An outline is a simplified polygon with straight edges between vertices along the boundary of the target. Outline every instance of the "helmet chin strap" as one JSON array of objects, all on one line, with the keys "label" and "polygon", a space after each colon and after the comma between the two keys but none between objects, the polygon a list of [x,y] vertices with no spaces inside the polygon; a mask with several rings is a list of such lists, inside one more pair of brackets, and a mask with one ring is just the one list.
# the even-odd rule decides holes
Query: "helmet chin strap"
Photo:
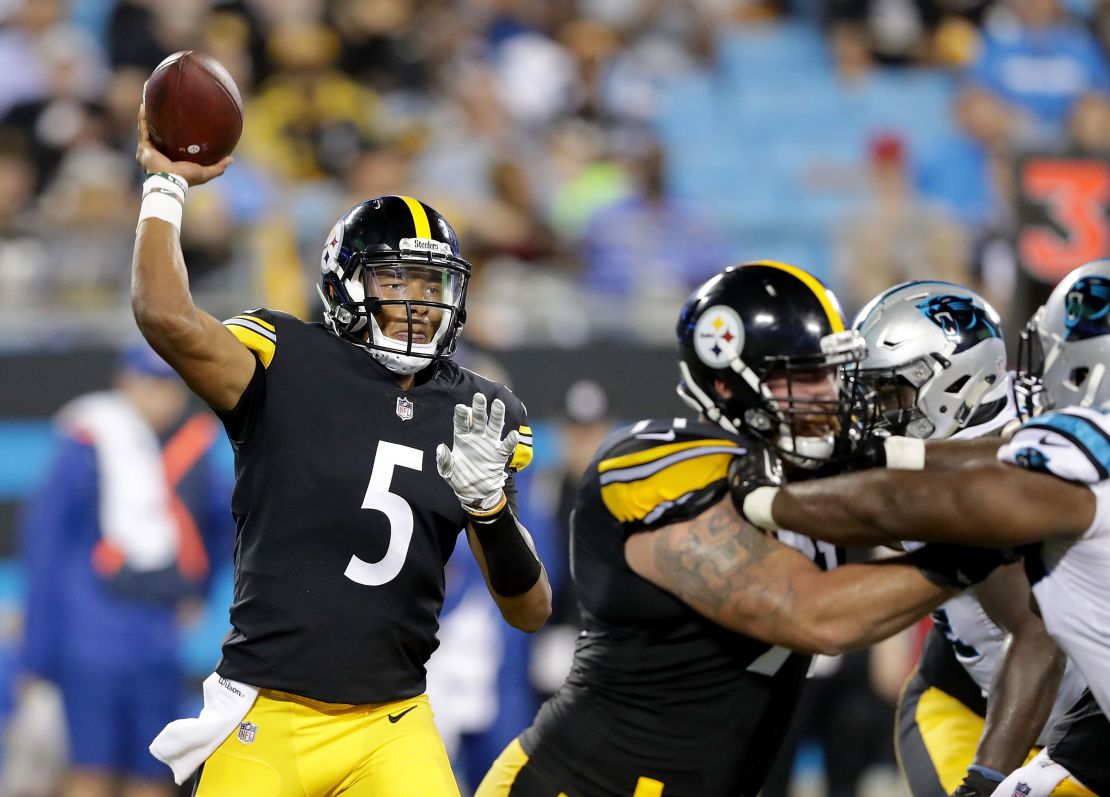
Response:
[{"label": "helmet chin strap", "polygon": [[[372,348],[364,344],[351,340],[350,333],[355,332],[366,326],[366,317],[361,318],[359,323],[353,325],[343,324],[347,331],[346,335],[340,330],[341,322],[336,316],[337,311],[328,309],[328,304],[321,288],[317,285],[317,290],[325,304],[324,319],[326,324],[334,334],[360,346],[368,354],[393,373],[404,376],[415,374],[424,368],[433,361],[429,358],[412,356],[399,353]],[[374,322],[374,329],[380,336],[380,332]]]},{"label": "helmet chin strap", "polygon": [[[370,314],[369,319],[371,340],[376,347],[366,349],[371,356],[389,370],[399,375],[408,376],[416,373],[429,365],[433,360],[431,356],[423,357],[406,354],[401,351],[388,351],[395,348],[407,351],[410,347],[386,337],[382,332],[374,316]],[[432,355],[435,351],[437,341],[443,328],[442,324],[431,342],[426,344],[412,344],[411,350]]]}]

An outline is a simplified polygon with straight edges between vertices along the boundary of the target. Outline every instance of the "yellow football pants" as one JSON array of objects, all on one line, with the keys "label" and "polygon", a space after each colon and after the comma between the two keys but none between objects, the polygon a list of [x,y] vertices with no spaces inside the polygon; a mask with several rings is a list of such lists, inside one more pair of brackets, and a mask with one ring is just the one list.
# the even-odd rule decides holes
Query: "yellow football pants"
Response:
[{"label": "yellow football pants", "polygon": [[[475,797],[568,797],[561,790],[544,782],[542,778],[528,770],[529,757],[520,744],[519,739],[514,739],[497,758],[475,792]],[[639,777],[634,791],[629,797],[664,797],[665,788],[663,783],[651,778]]]},{"label": "yellow football pants", "polygon": [[426,695],[386,704],[356,706],[329,704],[263,688],[238,733],[232,733],[208,759],[198,775],[193,797],[362,797],[459,797],[459,792]]},{"label": "yellow football pants", "polygon": [[[973,761],[984,726],[984,720],[958,700],[940,689],[931,686],[921,691],[917,688],[923,685],[920,679],[911,678],[899,702],[895,741],[900,768],[909,783],[914,797],[930,797],[950,794],[962,782],[968,767]],[[1098,797],[1069,777],[1053,791],[1053,797]],[[1040,751],[1035,747],[1027,756],[1026,763]]]}]

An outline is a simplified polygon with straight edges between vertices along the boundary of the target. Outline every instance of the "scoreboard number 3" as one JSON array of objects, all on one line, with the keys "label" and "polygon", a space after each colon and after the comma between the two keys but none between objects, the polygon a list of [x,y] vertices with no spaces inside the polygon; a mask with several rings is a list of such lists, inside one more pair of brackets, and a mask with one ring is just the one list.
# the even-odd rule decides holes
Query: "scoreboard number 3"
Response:
[{"label": "scoreboard number 3", "polygon": [[[1033,276],[1044,282],[1056,282],[1067,272],[1083,263],[1103,258],[1110,252],[1110,227],[1107,216],[1110,199],[1110,166],[1103,160],[1044,156],[1027,158],[1019,169],[1019,184],[1023,204],[1018,214],[1026,216],[1018,236],[1018,252],[1022,263]],[[1034,221],[1032,208],[1039,208],[1046,223]]]}]

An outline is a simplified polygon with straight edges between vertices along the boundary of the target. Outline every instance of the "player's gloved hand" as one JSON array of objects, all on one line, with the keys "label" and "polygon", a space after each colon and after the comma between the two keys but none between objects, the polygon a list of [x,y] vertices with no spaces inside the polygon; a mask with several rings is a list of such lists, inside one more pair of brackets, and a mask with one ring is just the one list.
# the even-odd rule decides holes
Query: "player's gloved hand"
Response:
[{"label": "player's gloved hand", "polygon": [[960,786],[956,788],[950,797],[990,797],[1006,777],[1002,773],[983,767],[972,765]]},{"label": "player's gloved hand", "polygon": [[506,500],[503,489],[506,477],[506,467],[518,443],[519,433],[514,429],[502,440],[501,435],[505,421],[505,405],[499,398],[494,400],[487,416],[486,396],[476,392],[471,407],[457,403],[454,413],[454,439],[452,448],[440,443],[435,453],[438,473],[448,482],[467,511],[476,515],[486,515],[499,511]]},{"label": "player's gloved hand", "polygon": [[886,468],[906,470],[920,470],[924,468],[925,452],[925,440],[893,435],[881,429],[875,429],[868,433],[850,459],[850,470],[855,471],[877,468]]},{"label": "player's gloved hand", "polygon": [[991,549],[949,544],[930,543],[916,550],[910,555],[916,565],[926,577],[938,585],[964,589],[985,580],[997,567],[1017,561],[1020,556],[1012,549]]},{"label": "player's gloved hand", "polygon": [[731,499],[738,512],[753,525],[769,530],[777,528],[771,513],[771,505],[778,490],[784,482],[781,463],[769,449],[753,450],[733,458],[729,466],[727,479]]}]

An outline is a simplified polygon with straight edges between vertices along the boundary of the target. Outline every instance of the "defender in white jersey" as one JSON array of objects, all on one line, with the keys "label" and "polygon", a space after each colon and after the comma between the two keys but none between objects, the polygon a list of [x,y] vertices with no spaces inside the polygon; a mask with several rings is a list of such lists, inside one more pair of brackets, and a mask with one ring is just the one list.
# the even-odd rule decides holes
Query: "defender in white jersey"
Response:
[{"label": "defender in white jersey", "polygon": [[[1038,403],[1051,410],[1026,422],[992,460],[981,460],[917,473],[884,468],[779,488],[748,473],[737,473],[732,483],[733,497],[749,520],[765,528],[785,528],[839,544],[888,544],[906,539],[1005,547],[1027,545],[1025,560],[1036,602],[1048,631],[1078,668],[1103,714],[1110,710],[1110,519],[1110,382],[1104,378],[1110,358],[1110,261],[1098,261],[1078,269],[1065,278],[1033,320],[1036,345],[1044,352],[1039,365],[1025,368],[1036,378],[1030,383],[1043,390]],[[1067,767],[1077,779],[1097,794],[1110,794],[1110,734],[1090,741],[1091,760],[1077,760]]]},{"label": "defender in white jersey", "polygon": [[[1037,752],[1030,750],[1040,731],[1073,706],[1083,692],[1083,683],[1071,666],[1053,703],[1051,697],[1067,661],[1029,606],[1029,587],[1019,562],[996,570],[987,580],[936,609],[923,656],[899,698],[895,743],[899,762],[914,797],[943,797],[958,788],[965,778],[998,781]],[[968,439],[999,436],[1003,428],[1017,417],[1012,374],[1006,371],[1006,353],[999,314],[985,299],[966,287],[945,281],[917,280],[891,287],[870,301],[852,323],[867,342],[867,354],[858,371],[886,431],[916,439]],[[1091,794],[1071,780],[1058,791],[1058,797],[1085,797]],[[1021,684],[1042,684],[1036,698],[1019,694]],[[1000,700],[986,699],[1001,668]],[[921,543],[906,543],[910,550]]]}]

